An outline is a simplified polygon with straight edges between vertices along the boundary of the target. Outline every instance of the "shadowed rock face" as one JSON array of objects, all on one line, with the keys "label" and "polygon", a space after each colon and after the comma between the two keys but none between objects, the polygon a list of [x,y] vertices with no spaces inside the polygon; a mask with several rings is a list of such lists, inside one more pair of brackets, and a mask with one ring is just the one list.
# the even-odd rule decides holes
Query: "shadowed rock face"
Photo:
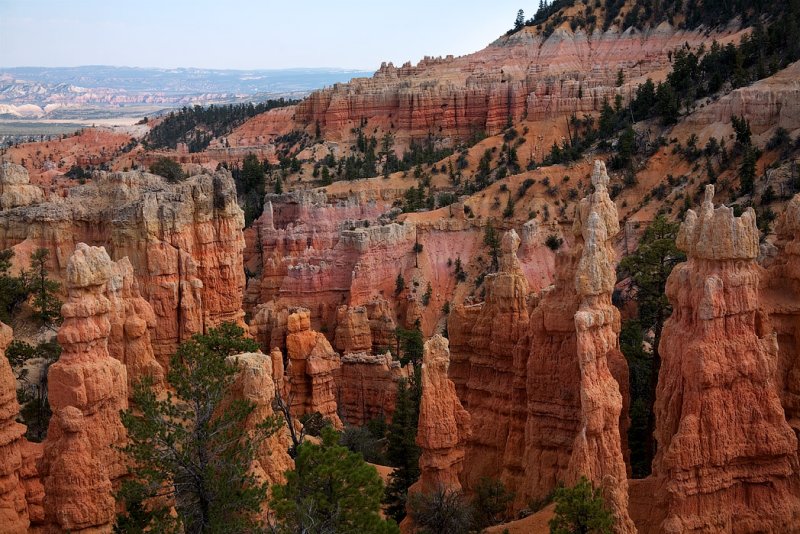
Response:
[{"label": "shadowed rock face", "polygon": [[800,195],[796,195],[788,204],[786,210],[775,226],[779,237],[776,242],[777,249],[774,256],[766,259],[765,264],[766,270],[762,271],[760,301],[762,308],[769,320],[768,326],[774,329],[777,335],[778,349],[777,382],[787,421],[794,430],[796,434],[800,433]]},{"label": "shadowed rock face", "polygon": [[651,477],[635,489],[637,504],[649,500],[659,504],[633,511],[644,529],[655,532],[789,532],[796,528],[799,515],[797,440],[783,413],[776,376],[778,346],[775,333],[768,331],[758,311],[759,301],[758,233],[752,208],[737,218],[729,207],[713,208],[713,186],[707,186],[705,200],[698,214],[690,210],[680,230],[678,246],[688,254],[688,261],[676,266],[669,278],[666,291],[674,312],[665,324],[660,345],[662,363],[655,402],[657,451]]},{"label": "shadowed rock face", "polygon": [[126,473],[125,461],[119,448],[125,443],[125,430],[119,416],[121,410],[127,409],[127,372],[122,362],[109,355],[108,342],[111,331],[110,313],[111,303],[105,294],[114,266],[104,248],[92,247],[80,243],[70,259],[66,269],[66,282],[69,298],[62,308],[63,323],[58,332],[58,340],[63,349],[60,359],[50,367],[48,375],[48,398],[54,415],[49,426],[40,471],[45,490],[44,508],[47,522],[55,528],[77,532],[89,529],[93,532],[110,532],[116,515],[115,503],[112,493],[112,485]]},{"label": "shadowed rock face", "polygon": [[205,328],[227,321],[241,321],[244,284],[243,259],[243,214],[237,203],[233,178],[226,172],[191,177],[177,184],[168,184],[161,177],[139,172],[102,174],[89,184],[72,188],[67,198],[0,212],[0,249],[14,248],[16,262],[26,266],[30,254],[38,247],[45,247],[51,251],[51,272],[57,278],[64,279],[68,259],[79,242],[104,246],[112,258],[129,257],[142,297],[151,305],[156,319],[152,337],[153,350],[162,366],[166,366],[178,343]]}]

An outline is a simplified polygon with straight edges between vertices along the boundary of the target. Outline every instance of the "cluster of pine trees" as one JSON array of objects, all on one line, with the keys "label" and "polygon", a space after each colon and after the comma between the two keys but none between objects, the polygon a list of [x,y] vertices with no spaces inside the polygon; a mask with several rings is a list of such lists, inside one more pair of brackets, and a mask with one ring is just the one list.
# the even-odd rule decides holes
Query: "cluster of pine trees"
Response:
[{"label": "cluster of pine trees", "polygon": [[144,141],[145,147],[149,149],[176,148],[178,143],[186,143],[190,152],[198,152],[207,148],[212,139],[226,134],[248,119],[272,109],[295,104],[297,100],[287,100],[282,98],[259,103],[236,104],[184,107],[177,111],[170,112],[161,122],[151,129]]}]

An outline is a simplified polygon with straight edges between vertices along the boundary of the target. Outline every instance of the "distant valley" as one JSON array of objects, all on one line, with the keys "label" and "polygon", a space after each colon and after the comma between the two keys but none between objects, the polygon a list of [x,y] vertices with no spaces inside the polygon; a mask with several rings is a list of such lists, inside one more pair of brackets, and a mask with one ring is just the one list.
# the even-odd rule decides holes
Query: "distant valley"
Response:
[{"label": "distant valley", "polygon": [[190,68],[163,69],[103,66],[81,66],[62,68],[34,67],[0,68],[0,141],[6,142],[19,140],[31,136],[49,136],[67,133],[92,124],[129,125],[148,114],[157,114],[171,108],[215,103],[254,102],[274,98],[300,98],[314,90],[356,77],[371,76],[372,72],[338,69],[213,70]]}]

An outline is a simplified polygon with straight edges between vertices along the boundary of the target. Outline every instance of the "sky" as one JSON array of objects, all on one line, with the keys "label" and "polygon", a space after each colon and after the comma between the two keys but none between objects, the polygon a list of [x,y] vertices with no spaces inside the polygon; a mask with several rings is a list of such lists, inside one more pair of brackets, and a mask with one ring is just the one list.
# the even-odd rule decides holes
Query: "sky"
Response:
[{"label": "sky", "polygon": [[[105,65],[174,68],[179,67],[254,69],[315,67],[375,70],[384,61],[415,63],[425,56],[461,55],[482,49],[512,26],[518,9],[528,7],[520,0],[411,0],[391,1],[369,0],[56,0],[0,0],[0,67]],[[530,0],[530,10],[539,4]]]}]

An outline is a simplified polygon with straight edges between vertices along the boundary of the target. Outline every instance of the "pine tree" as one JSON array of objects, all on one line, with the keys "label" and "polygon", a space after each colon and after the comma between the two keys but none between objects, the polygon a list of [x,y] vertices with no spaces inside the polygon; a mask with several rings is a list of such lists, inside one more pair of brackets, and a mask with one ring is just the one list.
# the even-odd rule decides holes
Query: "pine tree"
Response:
[{"label": "pine tree", "polygon": [[611,512],[606,509],[601,490],[593,488],[591,484],[584,476],[573,488],[559,488],[555,491],[554,498],[556,504],[554,517],[549,522],[550,534],[611,534],[614,524],[614,518]]},{"label": "pine tree", "polygon": [[388,534],[400,533],[395,521],[382,519],[379,514],[383,484],[375,468],[367,464],[360,454],[352,452],[338,444],[339,435],[329,427],[322,431],[320,444],[305,442],[299,447],[294,470],[286,472],[286,484],[273,486],[270,507],[276,513],[272,531],[280,533],[313,533],[340,532]]},{"label": "pine tree", "polygon": [[[679,225],[668,221],[664,215],[657,217],[646,230],[635,252],[623,258],[618,267],[619,278],[630,277],[639,316],[634,327],[639,331],[626,331],[634,326],[627,323],[623,329],[622,348],[631,369],[631,383],[647,383],[647,391],[637,391],[633,388],[632,410],[634,402],[641,400],[644,412],[636,415],[646,417],[646,430],[638,441],[632,434],[632,456],[644,469],[643,475],[648,472],[649,461],[652,457],[655,447],[652,435],[655,423],[653,411],[653,405],[660,366],[659,345],[664,322],[671,314],[672,308],[665,294],[666,281],[676,264],[685,260],[685,255],[678,250],[675,242]],[[643,340],[646,332],[653,334],[650,341],[651,353],[647,355],[642,353],[642,344],[636,340]],[[632,427],[639,424],[636,419]]]},{"label": "pine tree", "polygon": [[55,294],[60,290],[60,284],[48,278],[47,264],[50,253],[48,249],[44,248],[39,248],[31,255],[31,275],[29,288],[29,292],[34,295],[32,305],[37,315],[43,323],[48,324],[56,322],[60,319],[60,312],[62,303]]},{"label": "pine tree", "polygon": [[[244,338],[244,329],[227,322],[203,335],[198,334],[180,345],[170,364],[168,379],[170,386],[165,398],[156,395],[149,377],[135,387],[132,402],[135,408],[122,413],[122,420],[128,432],[129,444],[123,449],[129,459],[131,476],[124,481],[118,497],[126,504],[126,512],[119,516],[116,528],[118,532],[192,532],[215,533],[253,531],[258,525],[260,508],[266,497],[266,485],[256,480],[250,469],[256,449],[263,440],[278,428],[279,420],[270,417],[255,429],[246,429],[243,424],[256,407],[250,400],[236,400],[223,403],[238,373],[238,367],[225,361],[227,356],[259,349],[254,341]],[[174,503],[177,518],[170,513],[170,506]]]},{"label": "pine tree", "polygon": [[484,243],[489,249],[493,269],[496,271],[499,267],[500,238],[491,221],[490,220],[485,228],[484,239]]},{"label": "pine tree", "polygon": [[407,489],[420,477],[419,464],[420,449],[416,444],[419,404],[415,389],[406,379],[402,379],[398,382],[395,409],[388,432],[387,459],[394,468],[383,501],[386,506],[386,514],[400,523],[406,514]]}]

